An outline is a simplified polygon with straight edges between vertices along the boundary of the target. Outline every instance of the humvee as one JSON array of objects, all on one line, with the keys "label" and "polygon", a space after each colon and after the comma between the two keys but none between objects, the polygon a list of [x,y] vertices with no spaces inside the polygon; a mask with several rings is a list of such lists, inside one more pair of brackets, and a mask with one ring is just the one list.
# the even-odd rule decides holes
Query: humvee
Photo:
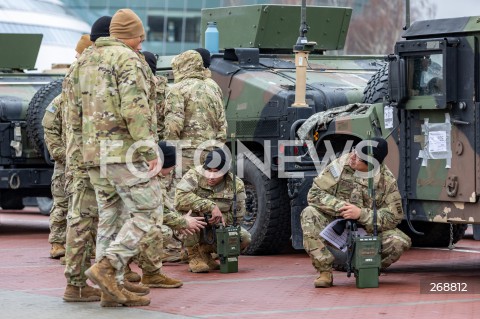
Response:
[{"label": "humvee", "polygon": [[[306,11],[301,6],[281,5],[252,5],[244,6],[206,9],[202,10],[202,30],[206,30],[208,21],[216,21],[219,34],[220,53],[212,54],[210,68],[213,78],[223,91],[228,130],[228,136],[236,133],[238,173],[245,183],[247,212],[243,225],[252,234],[252,242],[246,254],[269,254],[281,252],[293,238],[294,247],[303,248],[298,216],[306,204],[307,185],[302,178],[297,178],[298,173],[312,179],[317,173],[309,158],[306,147],[301,144],[290,146],[290,142],[296,143],[295,133],[303,121],[316,113],[345,104],[362,102],[364,91],[370,78],[384,66],[384,59],[380,56],[364,56],[326,55],[327,51],[341,50],[344,46],[352,12],[352,8],[310,6]],[[303,57],[302,64],[306,69],[304,103],[296,103],[297,76],[295,51],[303,50],[308,52],[308,60]],[[161,57],[157,65],[159,72],[171,77],[170,65],[171,57]],[[309,29],[304,23],[299,35],[300,17],[304,16],[309,23]],[[285,161],[288,156],[301,159]]]},{"label": "humvee", "polygon": [[369,105],[362,114],[339,116],[324,125],[315,124],[306,129],[308,139],[314,142],[318,151],[327,140],[334,141],[338,139],[361,139],[371,136],[388,137],[389,153],[386,159],[387,165],[396,175],[403,202],[406,218],[401,228],[412,238],[413,246],[452,246],[464,235],[467,224],[473,224],[475,240],[480,238],[479,228],[480,220],[479,198],[480,194],[480,126],[479,122],[480,64],[480,16],[414,22],[405,30],[402,41],[396,43],[393,54],[387,57],[388,63],[372,78],[367,86],[363,102]]},{"label": "humvee", "polygon": [[51,198],[50,186],[53,169],[53,164],[44,143],[43,130],[41,123],[46,107],[61,90],[61,82],[64,75],[63,71],[47,73],[41,73],[33,71],[43,35],[39,34],[0,34],[0,42],[2,46],[0,53],[0,197],[0,207],[4,209],[21,209],[25,206],[23,200],[28,197],[41,197],[39,204],[42,213],[48,214],[51,203],[45,202],[45,198]]}]

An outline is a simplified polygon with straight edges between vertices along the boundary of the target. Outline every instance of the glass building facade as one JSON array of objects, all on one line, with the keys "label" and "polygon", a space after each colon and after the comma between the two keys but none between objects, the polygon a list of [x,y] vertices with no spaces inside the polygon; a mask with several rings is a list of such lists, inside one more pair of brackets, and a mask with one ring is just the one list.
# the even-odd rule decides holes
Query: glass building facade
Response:
[{"label": "glass building facade", "polygon": [[[146,40],[143,45],[143,49],[162,55],[174,55],[189,49],[193,49],[203,45],[200,43],[201,35],[201,29],[200,24],[202,8],[222,7],[243,5],[264,4],[301,4],[301,0],[176,0],[62,0],[67,7],[90,25],[99,17],[105,15],[113,15],[119,8],[129,8],[135,11],[142,20],[146,31]],[[339,0],[308,0],[307,5],[345,5],[345,1]]]}]

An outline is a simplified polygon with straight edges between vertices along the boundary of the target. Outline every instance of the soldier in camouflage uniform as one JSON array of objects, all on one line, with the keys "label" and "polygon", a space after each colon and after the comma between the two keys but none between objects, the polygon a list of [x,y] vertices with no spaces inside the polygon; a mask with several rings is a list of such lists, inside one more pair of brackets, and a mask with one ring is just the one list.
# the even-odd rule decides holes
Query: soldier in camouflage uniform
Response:
[{"label": "soldier in camouflage uniform", "polygon": [[[65,101],[61,120],[66,148],[66,180],[65,191],[69,199],[67,221],[65,268],[64,274],[67,280],[67,286],[64,293],[63,299],[68,302],[84,302],[100,300],[101,290],[88,286],[84,272],[91,264],[90,258],[94,251],[96,232],[98,221],[98,210],[95,195],[89,180],[81,152],[81,141],[75,140],[71,124],[70,102],[65,86],[69,81],[78,61],[74,61],[66,75],[61,97]],[[88,39],[89,47],[84,50],[77,50],[77,59],[82,54],[89,55],[92,51],[91,33]],[[92,33],[98,30],[96,21],[92,27]]]},{"label": "soldier in camouflage uniform", "polygon": [[50,225],[49,243],[51,243],[50,258],[59,258],[65,255],[65,243],[67,222],[66,218],[68,210],[68,198],[65,193],[65,143],[63,136],[61,123],[62,111],[62,104],[61,94],[55,98],[45,110],[45,114],[42,120],[42,124],[44,129],[44,136],[45,142],[50,154],[55,161],[54,170],[52,177],[52,181],[51,190],[53,198],[53,205],[51,210],[49,219]]},{"label": "soldier in camouflage uniform", "polygon": [[[157,215],[153,216],[155,225],[150,232],[147,233],[140,243],[140,253],[137,257],[137,262],[143,273],[141,281],[144,286],[155,288],[175,288],[180,287],[184,284],[179,280],[173,279],[168,277],[162,273],[163,241],[166,234],[172,235],[172,228],[192,233],[198,231],[206,225],[201,217],[191,217],[190,213],[186,215],[182,215],[175,211],[171,202],[166,194],[164,187],[162,183],[162,193],[164,209],[164,215]],[[160,172],[162,176],[169,174],[174,167],[176,162],[175,147],[167,145],[163,140],[159,145],[163,155],[162,168]]]},{"label": "soldier in camouflage uniform", "polygon": [[[332,264],[335,258],[327,248],[325,240],[320,236],[320,232],[331,222],[336,218],[340,218],[356,220],[358,225],[364,228],[370,235],[373,231],[373,219],[372,200],[368,194],[368,178],[364,178],[357,173],[368,171],[368,164],[358,156],[368,153],[365,145],[361,150],[356,150],[333,161],[315,178],[307,197],[309,205],[302,211],[301,220],[304,247],[311,259],[314,268],[318,271],[319,275],[314,282],[315,287],[329,287],[333,285]],[[374,179],[377,213],[377,227],[382,240],[381,267],[386,268],[400,258],[401,254],[411,246],[411,239],[396,227],[401,221],[403,217],[402,204],[395,177],[383,162],[388,152],[388,147],[386,141],[380,138],[372,138],[373,157],[379,164],[379,170]]]},{"label": "soldier in camouflage uniform", "polygon": [[72,113],[75,113],[78,120],[70,122],[75,139],[81,141],[83,160],[95,191],[99,209],[99,219],[97,241],[96,263],[85,272],[86,276],[102,288],[102,306],[115,306],[120,305],[133,306],[148,305],[151,301],[146,297],[137,295],[129,291],[123,280],[123,269],[130,258],[138,254],[140,241],[153,227],[152,214],[162,214],[160,182],[156,176],[159,170],[156,147],[156,112],[154,102],[154,93],[155,89],[150,72],[136,53],[141,47],[145,34],[142,23],[136,14],[130,9],[119,9],[113,17],[110,26],[111,37],[104,37],[97,39],[91,53],[82,55],[78,60],[69,80],[65,82],[64,90],[68,93]]},{"label": "soldier in camouflage uniform", "polygon": [[219,86],[211,77],[211,72],[209,68],[209,67],[211,63],[211,56],[210,51],[204,48],[198,48],[194,50],[196,51],[201,55],[203,63],[204,69],[205,80],[208,85],[212,88],[219,98],[223,101],[223,93]]},{"label": "soldier in camouflage uniform", "polygon": [[[234,185],[233,174],[228,171],[229,164],[226,158],[226,155],[222,149],[215,149],[207,154],[203,166],[199,166],[189,170],[177,185],[174,204],[176,209],[180,212],[185,213],[191,210],[194,216],[199,216],[212,215],[208,220],[209,225],[223,224],[225,226],[233,225],[234,215],[232,211],[234,192]],[[205,272],[212,270],[219,269],[219,264],[212,258],[211,253],[216,253],[216,245],[210,244],[203,235],[195,234],[186,236],[184,244],[188,251],[189,265],[189,270],[196,273]],[[241,179],[236,178],[235,182],[237,205],[236,215],[238,224],[241,224],[245,211],[245,200],[246,196],[244,184]],[[242,251],[251,243],[251,237],[249,232],[242,228],[241,231],[241,242],[240,247]]]},{"label": "soldier in camouflage uniform", "polygon": [[[206,141],[216,141],[222,143],[226,141],[227,124],[222,100],[212,88],[205,80],[203,61],[201,55],[197,52],[193,50],[188,50],[177,56],[172,61],[172,68],[174,75],[175,84],[170,88],[166,97],[165,108],[165,130],[164,139],[169,141],[180,140],[188,144],[182,148],[182,174],[194,166],[194,153],[199,145]],[[205,155],[212,146],[203,151],[198,163],[202,163]]]}]

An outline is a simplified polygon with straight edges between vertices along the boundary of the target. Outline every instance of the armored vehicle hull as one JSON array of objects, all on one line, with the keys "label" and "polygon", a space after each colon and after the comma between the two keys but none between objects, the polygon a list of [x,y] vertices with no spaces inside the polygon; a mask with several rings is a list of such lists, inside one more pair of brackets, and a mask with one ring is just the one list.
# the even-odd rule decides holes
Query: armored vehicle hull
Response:
[{"label": "armored vehicle hull", "polygon": [[[23,197],[51,197],[50,189],[53,166],[47,151],[43,144],[43,130],[41,122],[45,109],[54,97],[60,93],[62,73],[51,74],[24,72],[23,70],[33,68],[40,43],[42,35],[28,34],[0,34],[0,41],[10,49],[1,51],[0,58],[0,205],[3,209],[23,209]],[[11,52],[22,52],[16,55]]]}]

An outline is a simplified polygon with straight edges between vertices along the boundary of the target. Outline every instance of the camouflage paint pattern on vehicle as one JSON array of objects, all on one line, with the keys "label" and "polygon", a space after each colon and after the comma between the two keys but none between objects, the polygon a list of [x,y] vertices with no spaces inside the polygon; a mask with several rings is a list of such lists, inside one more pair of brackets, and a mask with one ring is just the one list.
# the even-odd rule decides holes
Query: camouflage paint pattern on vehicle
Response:
[{"label": "camouflage paint pattern on vehicle", "polygon": [[[367,113],[358,118],[346,116],[336,119],[330,123],[327,130],[316,133],[320,140],[341,134],[364,138],[368,137],[371,131],[376,136],[388,136],[389,153],[386,159],[387,165],[397,177],[405,209],[411,221],[417,221],[462,224],[480,224],[480,212],[478,205],[480,190],[480,120],[479,116],[480,68],[478,39],[480,35],[480,16],[459,18],[421,21],[415,23],[404,32],[404,40],[397,43],[389,67],[388,92],[385,103],[373,104]],[[418,86],[418,76],[418,61],[428,60],[429,68],[434,67],[436,71],[438,87],[423,94]],[[392,106],[393,127],[385,128],[384,112]],[[315,131],[309,138],[314,138]]]},{"label": "camouflage paint pattern on vehicle", "polygon": [[[39,101],[43,102],[41,107],[46,107],[50,101],[46,101],[48,91],[38,92],[46,85],[64,76],[61,72],[48,74],[44,73],[24,72],[33,69],[42,38],[42,34],[0,34],[0,41],[2,45],[10,49],[0,51],[0,134],[2,141],[0,149],[0,204],[3,208],[22,208],[22,198],[28,196],[51,196],[50,186],[53,169],[52,163],[47,160],[47,155],[38,149],[43,149],[43,145],[36,145],[32,138],[27,135],[27,128],[35,126],[33,122],[41,123],[44,110],[32,112],[32,107],[38,107]],[[29,108],[31,113],[38,114],[37,118],[28,120]],[[37,102],[36,106],[32,106],[32,101]]]}]

